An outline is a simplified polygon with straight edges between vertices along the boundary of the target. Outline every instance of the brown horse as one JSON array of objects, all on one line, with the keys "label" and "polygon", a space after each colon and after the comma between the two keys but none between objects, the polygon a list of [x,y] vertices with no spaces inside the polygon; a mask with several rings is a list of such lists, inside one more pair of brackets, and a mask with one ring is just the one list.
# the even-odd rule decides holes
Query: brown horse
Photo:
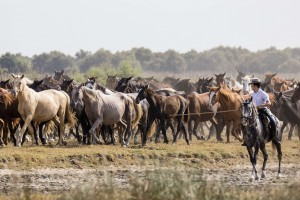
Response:
[{"label": "brown horse", "polygon": [[117,74],[113,75],[108,75],[107,73],[106,86],[107,87],[110,89],[115,89],[118,83]]},{"label": "brown horse", "polygon": [[[148,122],[146,132],[148,133],[154,121],[158,118],[160,127],[162,131],[164,138],[164,143],[169,143],[167,138],[165,125],[167,120],[174,118],[177,120],[177,130],[175,136],[174,134],[173,143],[176,142],[180,129],[182,129],[187,143],[189,146],[189,140],[187,136],[187,132],[185,126],[185,122],[187,122],[189,117],[188,106],[188,101],[180,95],[168,96],[164,96],[156,94],[153,90],[150,89],[148,85],[146,85],[141,88],[136,98],[136,102],[139,103],[141,100],[146,99],[150,105],[148,115]],[[145,146],[147,139],[147,133],[143,137],[142,145]]]},{"label": "brown horse", "polygon": [[18,111],[18,99],[15,97],[8,91],[4,89],[0,88],[0,117],[3,121],[4,122],[3,127],[3,136],[1,133],[0,136],[1,141],[4,136],[4,142],[6,146],[8,143],[8,128],[11,134],[11,139],[15,140],[14,141],[15,146],[16,145],[16,141],[14,137],[15,129],[14,125],[18,124],[17,122],[20,117],[21,117]]},{"label": "brown horse", "polygon": [[215,81],[216,79],[216,86],[218,87],[224,84],[225,80],[225,78],[224,78],[226,73],[226,72],[222,74],[221,73],[217,75],[215,74],[214,74],[216,77]]},{"label": "brown horse", "polygon": [[[189,101],[189,112],[192,113],[189,120],[188,125],[188,129],[190,138],[188,139],[192,140],[192,134],[194,134],[199,140],[199,136],[197,136],[196,131],[198,126],[200,122],[204,122],[209,121],[217,128],[217,123],[215,117],[216,113],[218,109],[218,104],[216,104],[212,107],[209,106],[209,93],[207,92],[208,93],[199,94],[195,92],[193,92],[186,97]],[[217,139],[221,141],[219,133],[217,134]],[[194,125],[192,128],[192,123],[194,120]],[[200,114],[203,113],[205,114]]]},{"label": "brown horse", "polygon": [[[220,103],[223,118],[224,118],[226,126],[226,130],[227,142],[228,144],[230,141],[229,132],[240,141],[242,141],[242,140],[239,135],[240,131],[241,110],[240,109],[243,101],[241,96],[240,95],[222,87],[210,87],[209,99],[210,105],[211,107],[218,102]],[[230,125],[232,122],[232,127],[230,132]]]}]

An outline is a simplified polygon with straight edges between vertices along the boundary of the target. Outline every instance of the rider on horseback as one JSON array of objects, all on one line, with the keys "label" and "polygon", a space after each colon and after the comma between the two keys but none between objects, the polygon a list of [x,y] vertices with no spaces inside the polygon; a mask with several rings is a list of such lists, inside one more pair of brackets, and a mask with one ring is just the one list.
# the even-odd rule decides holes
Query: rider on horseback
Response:
[{"label": "rider on horseback", "polygon": [[[269,97],[269,96],[266,92],[261,89],[260,88],[261,83],[259,79],[257,78],[253,78],[249,84],[251,84],[251,87],[253,91],[254,92],[250,94],[252,97],[257,109],[261,120],[262,120],[263,116],[265,116],[269,119],[270,129],[270,135],[273,135],[274,137],[276,130],[276,126],[274,118],[271,116],[273,115],[269,109],[267,108],[272,105],[271,104]],[[267,140],[268,138],[268,134],[266,139]],[[245,146],[244,142],[242,145]]]}]

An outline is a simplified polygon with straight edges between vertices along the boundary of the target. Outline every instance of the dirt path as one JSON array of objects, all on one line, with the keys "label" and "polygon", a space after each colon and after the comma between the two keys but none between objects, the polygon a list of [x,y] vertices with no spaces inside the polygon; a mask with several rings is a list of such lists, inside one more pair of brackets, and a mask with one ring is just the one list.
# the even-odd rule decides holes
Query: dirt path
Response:
[{"label": "dirt path", "polygon": [[[129,166],[126,168],[119,168],[111,166],[99,169],[46,169],[23,171],[17,171],[6,169],[0,171],[0,191],[3,193],[10,194],[27,188],[34,192],[40,192],[44,193],[65,191],[78,186],[94,183],[104,184],[108,176],[112,177],[113,183],[120,187],[120,188],[127,187],[129,178],[133,175],[144,180],[147,171],[154,172],[158,169],[147,167]],[[300,165],[284,164],[282,167],[282,177],[279,179],[276,178],[277,172],[277,166],[273,165],[269,165],[267,168],[267,177],[268,178],[250,182],[251,166],[236,166],[231,169],[205,169],[201,171],[193,169],[189,170],[183,168],[171,169],[183,174],[186,173],[195,177],[203,177],[210,181],[219,181],[229,187],[246,187],[250,189],[266,185],[269,186],[286,186],[300,180]],[[158,170],[170,170],[170,168],[161,168]],[[259,168],[259,174],[261,171]]]}]

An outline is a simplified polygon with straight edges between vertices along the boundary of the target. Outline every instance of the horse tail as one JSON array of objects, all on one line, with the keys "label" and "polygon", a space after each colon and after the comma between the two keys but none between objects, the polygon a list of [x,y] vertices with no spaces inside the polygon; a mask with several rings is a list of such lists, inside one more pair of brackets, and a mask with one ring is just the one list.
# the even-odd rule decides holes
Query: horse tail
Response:
[{"label": "horse tail", "polygon": [[185,123],[187,123],[188,122],[190,118],[189,103],[189,99],[185,99],[185,101],[182,101],[183,106],[182,106],[184,110],[185,107],[184,113],[184,117],[183,118]]},{"label": "horse tail", "polygon": [[133,98],[133,103],[135,111],[136,114],[134,119],[133,120],[132,124],[132,128],[135,128],[138,124],[143,114],[142,108],[140,104],[137,104],[134,100]]},{"label": "horse tail", "polygon": [[74,113],[70,105],[70,99],[68,95],[68,94],[65,93],[66,97],[67,97],[67,101],[65,113],[65,123],[68,124],[70,128],[75,128],[76,124],[77,124],[77,120],[75,112]]},{"label": "horse tail", "polygon": [[154,135],[156,128],[156,121],[154,120],[150,126],[150,127],[147,133],[146,133],[148,137],[149,138],[150,138]]}]

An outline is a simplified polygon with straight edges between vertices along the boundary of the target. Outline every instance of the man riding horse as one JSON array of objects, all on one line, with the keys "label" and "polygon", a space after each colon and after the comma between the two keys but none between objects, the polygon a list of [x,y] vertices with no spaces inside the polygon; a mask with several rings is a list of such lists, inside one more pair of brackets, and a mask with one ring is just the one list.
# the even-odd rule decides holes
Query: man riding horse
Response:
[{"label": "man riding horse", "polygon": [[[268,140],[271,135],[273,135],[273,137],[276,133],[276,126],[275,121],[273,115],[269,109],[267,108],[272,105],[271,104],[268,94],[260,88],[261,84],[260,80],[257,78],[252,78],[251,82],[248,84],[250,84],[253,91],[254,92],[250,94],[254,103],[255,103],[257,110],[258,111],[260,120],[262,121],[266,129],[269,134],[267,134],[265,140]],[[264,120],[263,121],[265,115],[269,120],[269,124],[265,125]],[[242,146],[245,146],[245,143],[243,143]],[[270,130],[268,127],[270,124]]]}]

